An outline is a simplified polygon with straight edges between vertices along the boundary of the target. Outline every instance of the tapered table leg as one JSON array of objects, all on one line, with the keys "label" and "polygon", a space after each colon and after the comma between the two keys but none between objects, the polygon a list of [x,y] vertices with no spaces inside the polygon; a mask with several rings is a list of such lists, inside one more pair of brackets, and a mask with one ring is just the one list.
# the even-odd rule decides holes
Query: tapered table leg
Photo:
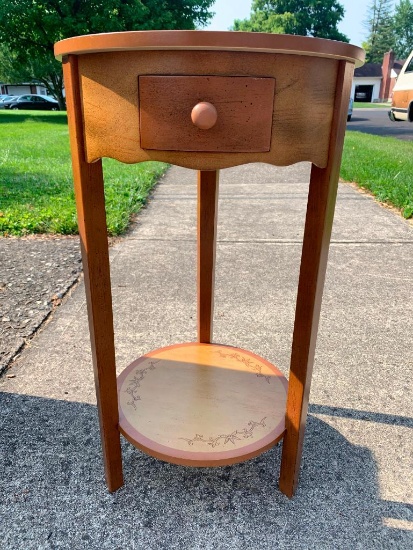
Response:
[{"label": "tapered table leg", "polygon": [[286,430],[283,441],[283,449],[279,484],[280,488],[287,496],[292,497],[298,480],[307,413],[319,317],[333,220],[347,112],[353,72],[353,67],[344,61],[338,63],[337,91],[330,142],[328,166],[323,169],[312,166],[299,280],[293,338],[286,417]]},{"label": "tapered table leg", "polygon": [[92,164],[85,162],[83,130],[77,61],[76,56],[68,56],[63,63],[67,97],[67,106],[70,136],[75,190],[85,283],[93,363],[106,479],[109,490],[115,492],[123,483],[117,394],[113,321],[105,206],[102,165],[100,160]]},{"label": "tapered table leg", "polygon": [[212,338],[213,307],[214,297],[214,279],[215,263],[217,216],[218,187],[219,171],[199,171],[198,174],[198,341],[201,343],[210,343]]}]

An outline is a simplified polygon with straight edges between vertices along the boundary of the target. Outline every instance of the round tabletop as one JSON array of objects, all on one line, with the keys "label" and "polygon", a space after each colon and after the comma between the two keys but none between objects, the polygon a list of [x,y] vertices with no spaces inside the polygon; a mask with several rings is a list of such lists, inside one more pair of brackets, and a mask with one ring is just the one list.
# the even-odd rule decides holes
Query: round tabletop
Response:
[{"label": "round tabletop", "polygon": [[233,347],[215,344],[186,343],[159,349],[151,352],[140,358],[127,367],[118,378],[119,413],[119,429],[137,447],[158,458],[178,464],[197,466],[218,466],[242,461],[257,455],[268,449],[281,439],[285,429],[285,410],[288,383],[280,371],[267,361],[248,351]]},{"label": "round tabletop", "polygon": [[318,38],[278,34],[223,31],[181,31],[167,30],[165,31],[135,31],[97,34],[79,36],[62,40],[55,44],[55,55],[59,60],[65,55],[137,50],[207,50],[257,52],[301,55],[340,59],[355,63],[357,68],[364,63],[365,57],[364,50],[356,46],[346,43]]}]

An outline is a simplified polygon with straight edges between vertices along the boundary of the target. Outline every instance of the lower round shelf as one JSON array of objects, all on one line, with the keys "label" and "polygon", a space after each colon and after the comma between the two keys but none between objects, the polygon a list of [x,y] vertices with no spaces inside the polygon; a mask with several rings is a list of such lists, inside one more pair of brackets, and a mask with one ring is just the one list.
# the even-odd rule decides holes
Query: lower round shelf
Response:
[{"label": "lower round shelf", "polygon": [[119,425],[120,431],[134,445],[153,456],[177,464],[196,466],[217,466],[235,463],[257,456],[277,443],[283,435],[288,382],[278,369],[265,360],[250,352],[233,347],[215,344],[186,343],[158,349],[141,357],[129,365],[118,378],[118,388],[120,420]]}]

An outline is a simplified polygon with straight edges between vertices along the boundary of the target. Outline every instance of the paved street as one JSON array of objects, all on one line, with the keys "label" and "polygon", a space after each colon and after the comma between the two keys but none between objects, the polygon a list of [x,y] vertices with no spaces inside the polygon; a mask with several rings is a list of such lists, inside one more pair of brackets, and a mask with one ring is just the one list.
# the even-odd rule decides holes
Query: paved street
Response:
[{"label": "paved street", "polygon": [[347,130],[357,131],[377,135],[396,138],[402,140],[413,141],[413,123],[405,122],[391,122],[388,116],[388,109],[377,108],[367,109],[354,109],[352,119],[347,125]]}]

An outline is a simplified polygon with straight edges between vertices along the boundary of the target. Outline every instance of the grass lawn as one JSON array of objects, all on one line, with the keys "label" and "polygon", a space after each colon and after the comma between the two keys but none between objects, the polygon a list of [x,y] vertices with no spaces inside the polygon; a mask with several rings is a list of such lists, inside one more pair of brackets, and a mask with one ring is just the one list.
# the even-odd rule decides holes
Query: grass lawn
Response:
[{"label": "grass lawn", "polygon": [[[72,234],[77,232],[77,226],[66,113],[22,111],[12,112],[1,110],[0,115],[0,235],[23,235],[31,233],[49,233]],[[127,165],[108,159],[104,159],[105,189],[108,231],[110,235],[118,235],[125,231],[133,213],[137,212],[144,203],[151,189],[166,169],[166,164],[151,162],[132,165]]]},{"label": "grass lawn", "polygon": [[[23,235],[33,233],[49,233],[72,234],[77,232],[77,226],[66,117],[65,113],[37,113],[21,111],[16,112],[0,111],[0,235]],[[356,182],[359,186],[370,190],[380,201],[389,203],[399,208],[405,218],[413,217],[413,143],[356,132],[347,132],[340,175],[346,181]],[[166,164],[151,162],[129,166],[109,159],[104,159],[105,188],[108,230],[110,235],[119,235],[127,229],[132,215],[144,205],[149,192],[166,169]]]},{"label": "grass lawn", "polygon": [[360,102],[355,102],[353,103],[353,107],[354,109],[363,108],[381,108],[385,109],[386,108],[390,108],[391,104],[392,103],[380,103]]},{"label": "grass lawn", "polygon": [[370,190],[378,200],[388,203],[399,208],[405,218],[410,218],[413,214],[413,142],[403,141],[393,138],[376,136],[358,132],[346,132],[342,164],[340,172],[341,178],[347,181],[356,182],[359,186]]}]

